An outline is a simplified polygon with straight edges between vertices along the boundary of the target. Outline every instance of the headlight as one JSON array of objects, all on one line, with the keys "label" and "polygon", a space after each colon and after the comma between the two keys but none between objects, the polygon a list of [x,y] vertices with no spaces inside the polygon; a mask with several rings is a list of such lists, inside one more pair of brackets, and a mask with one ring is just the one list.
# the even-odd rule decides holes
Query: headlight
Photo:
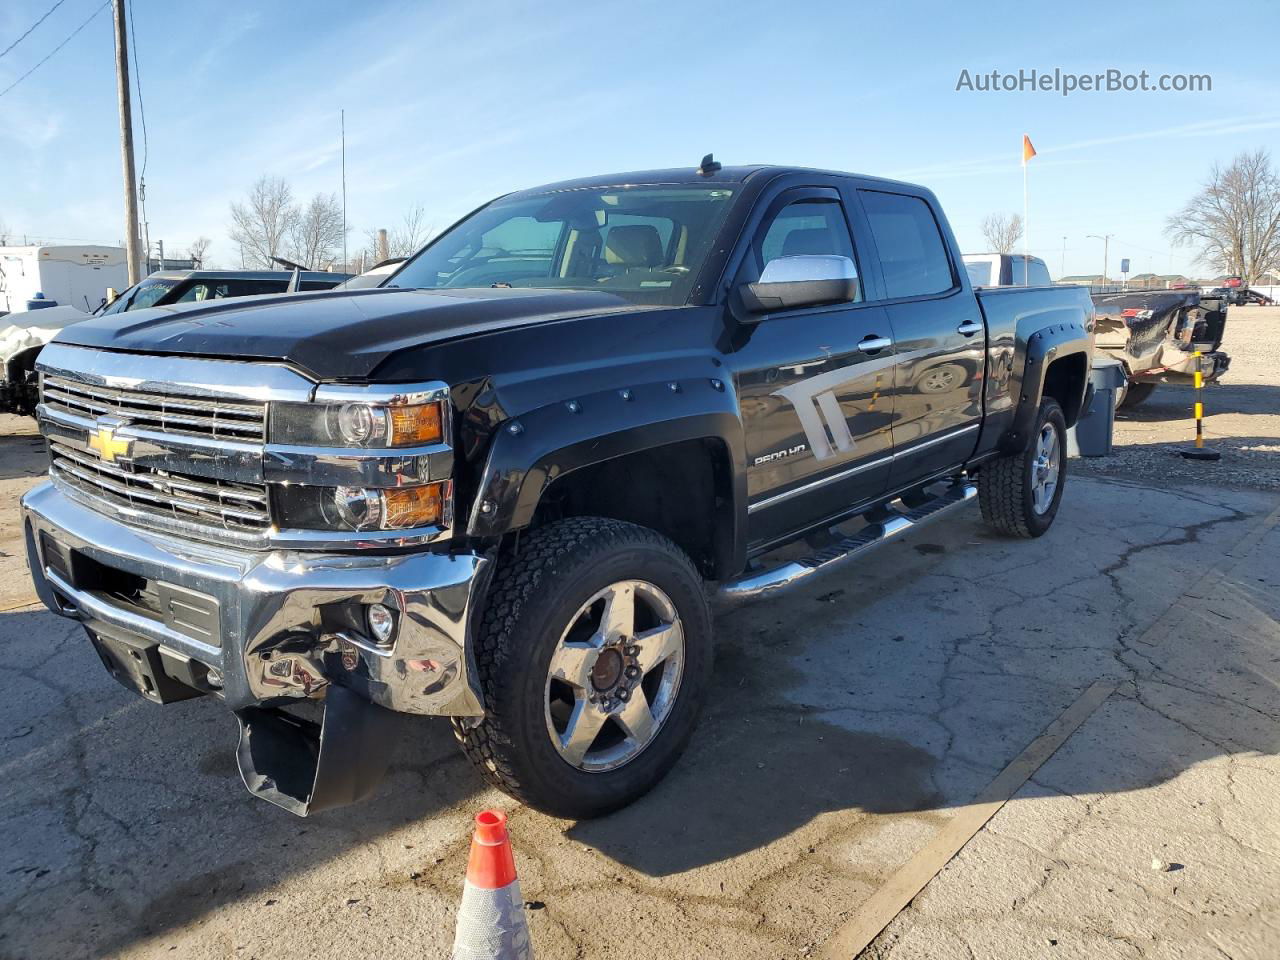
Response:
[{"label": "headlight", "polygon": [[300,529],[321,529],[359,531],[389,531],[447,525],[447,514],[450,497],[450,480],[420,485],[386,488],[331,487],[292,485],[278,488],[275,495],[281,526]]},{"label": "headlight", "polygon": [[271,407],[270,440],[274,443],[315,446],[376,448],[420,446],[443,442],[444,436],[443,404],[439,401],[418,404],[383,405],[354,402],[329,404],[321,403],[275,403]]}]

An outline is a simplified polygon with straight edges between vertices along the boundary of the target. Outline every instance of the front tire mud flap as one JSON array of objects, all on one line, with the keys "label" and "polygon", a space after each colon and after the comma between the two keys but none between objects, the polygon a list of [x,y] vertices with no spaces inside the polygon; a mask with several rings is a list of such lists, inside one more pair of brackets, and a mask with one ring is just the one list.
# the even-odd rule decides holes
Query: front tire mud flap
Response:
[{"label": "front tire mud flap", "polygon": [[301,817],[361,800],[372,793],[384,775],[400,728],[398,714],[373,704],[343,686],[331,685],[326,692],[324,713],[320,724],[272,708],[250,707],[235,711],[241,729],[236,757],[243,782],[250,792]]}]

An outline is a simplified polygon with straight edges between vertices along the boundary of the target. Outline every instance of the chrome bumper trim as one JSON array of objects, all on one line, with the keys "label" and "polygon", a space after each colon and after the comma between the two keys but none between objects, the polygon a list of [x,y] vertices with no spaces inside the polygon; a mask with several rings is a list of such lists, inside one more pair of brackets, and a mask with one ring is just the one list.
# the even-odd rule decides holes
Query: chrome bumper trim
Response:
[{"label": "chrome bumper trim", "polygon": [[[281,550],[250,552],[178,539],[120,523],[65,495],[61,489],[47,482],[28,492],[22,501],[29,565],[39,594],[53,612],[93,625],[101,624],[141,637],[218,670],[222,678],[222,696],[233,710],[291,697],[316,696],[327,682],[345,685],[377,705],[403,713],[476,717],[484,712],[468,644],[470,622],[487,582],[489,559],[475,554],[405,553],[392,555],[330,554]],[[71,583],[48,568],[40,546],[42,533],[104,566],[213,597],[218,603],[221,648],[213,647],[149,617],[127,610]],[[321,609],[378,602],[392,607],[400,624],[392,646],[382,649],[349,632],[329,629],[322,623]]]}]

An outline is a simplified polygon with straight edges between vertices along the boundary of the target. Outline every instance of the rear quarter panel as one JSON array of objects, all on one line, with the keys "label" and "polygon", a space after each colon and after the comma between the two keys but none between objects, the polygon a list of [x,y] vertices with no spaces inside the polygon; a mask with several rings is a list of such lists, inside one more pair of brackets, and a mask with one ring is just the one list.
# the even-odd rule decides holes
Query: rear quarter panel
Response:
[{"label": "rear quarter panel", "polygon": [[1045,371],[1052,362],[1066,356],[1084,353],[1086,371],[1092,356],[1093,303],[1086,288],[1072,286],[982,288],[975,291],[988,328],[988,373],[984,396],[986,416],[978,448],[979,455],[1003,449],[1017,448],[1021,417],[1039,407]]}]

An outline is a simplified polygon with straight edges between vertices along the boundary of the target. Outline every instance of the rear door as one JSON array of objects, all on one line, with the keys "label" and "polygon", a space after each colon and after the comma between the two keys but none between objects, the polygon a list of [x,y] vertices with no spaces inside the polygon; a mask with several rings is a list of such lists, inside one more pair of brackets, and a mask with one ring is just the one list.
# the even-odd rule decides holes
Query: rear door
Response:
[{"label": "rear door", "polygon": [[[885,491],[890,460],[893,362],[892,333],[884,307],[868,301],[860,278],[857,301],[773,312],[756,324],[739,328],[737,341],[728,352],[736,380],[746,438],[749,503],[749,539],[755,548],[836,515]],[[788,189],[771,200],[753,233],[736,282],[754,281],[769,261],[781,257],[825,254],[851,258],[861,278],[863,268],[840,193],[831,186]]]},{"label": "rear door", "polygon": [[981,396],[986,350],[986,333],[980,308],[972,291],[961,279],[962,266],[952,255],[954,247],[925,197],[891,191],[865,189],[857,191],[877,254],[886,309],[895,334],[898,357],[895,386],[893,436],[893,466],[887,483],[895,490],[963,463],[975,449],[982,413]]}]

